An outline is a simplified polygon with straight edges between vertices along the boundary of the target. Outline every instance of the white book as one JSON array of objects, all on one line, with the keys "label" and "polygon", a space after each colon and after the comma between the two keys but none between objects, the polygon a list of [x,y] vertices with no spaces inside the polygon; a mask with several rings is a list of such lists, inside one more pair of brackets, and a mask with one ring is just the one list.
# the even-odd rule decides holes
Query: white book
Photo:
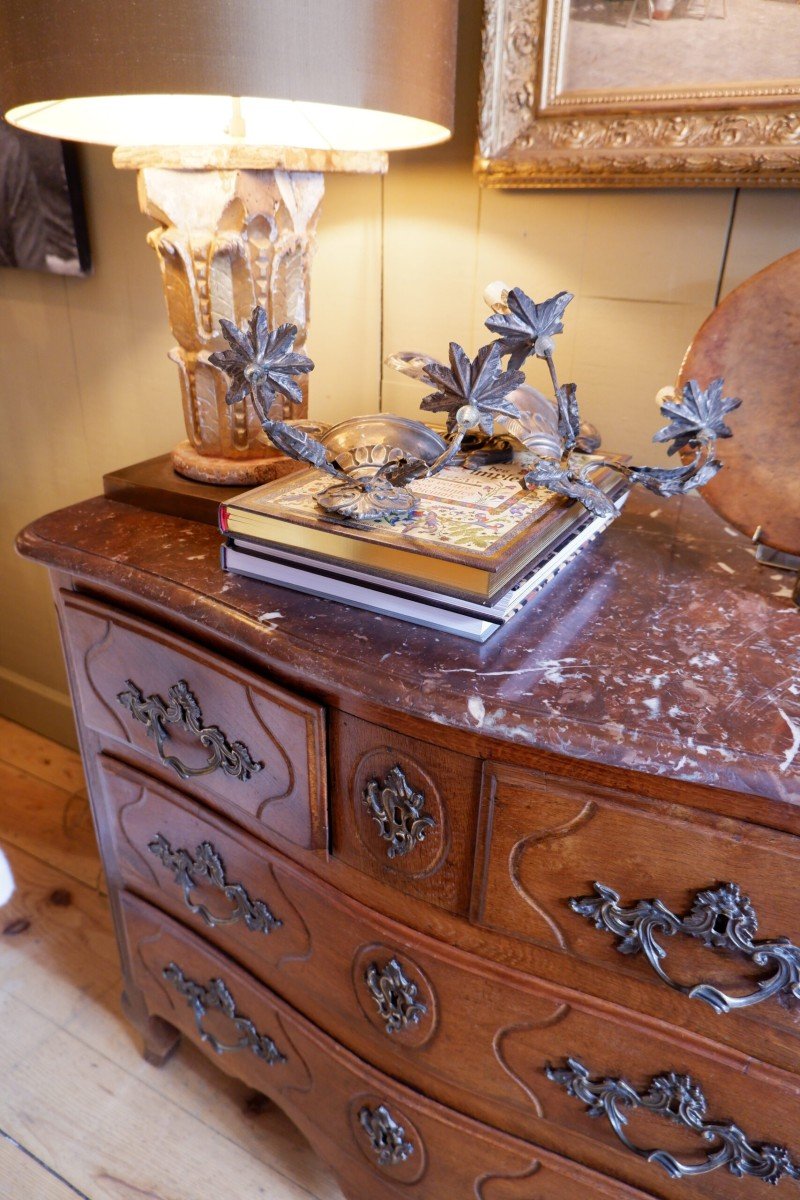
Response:
[{"label": "white book", "polygon": [[384,592],[376,588],[290,564],[262,553],[254,554],[232,545],[222,545],[221,550],[221,564],[224,569],[238,574],[276,584],[301,592],[390,616],[424,627],[456,634],[474,641],[483,642],[502,625],[498,622],[443,608],[408,597]]}]

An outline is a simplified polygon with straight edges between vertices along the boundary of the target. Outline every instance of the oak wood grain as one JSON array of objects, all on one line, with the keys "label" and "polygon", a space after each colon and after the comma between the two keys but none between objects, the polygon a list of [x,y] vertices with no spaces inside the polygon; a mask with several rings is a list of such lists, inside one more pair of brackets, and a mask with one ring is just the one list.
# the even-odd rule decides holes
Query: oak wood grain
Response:
[{"label": "oak wood grain", "polygon": [[[283,1200],[305,1200],[317,1194],[320,1200],[339,1200],[340,1193],[329,1179],[316,1194],[291,1178],[290,1171],[280,1160],[280,1145],[271,1164],[266,1155],[254,1155],[184,1110],[178,1093],[169,1100],[107,1058],[90,1050],[64,1030],[54,1029],[46,1040],[10,1073],[0,1104],[0,1124],[48,1165],[54,1165],[80,1192],[94,1200],[117,1200],[144,1196],[151,1200],[197,1200],[198,1161],[202,1164],[203,1188],[224,1195],[234,1178],[239,1196],[273,1195]],[[75,1105],[75,1082],[79,1084],[80,1105]]]},{"label": "oak wood grain", "polygon": [[[228,1079],[187,1044],[162,1072],[147,1065],[118,1003],[122,981],[107,899],[59,868],[16,848],[0,838],[16,884],[11,901],[0,910],[0,1069],[4,1082],[0,1104],[0,1126],[25,1147],[9,1156],[8,1144],[0,1136],[0,1196],[8,1200],[68,1200],[76,1194],[106,1200],[151,1194],[171,1200],[196,1200],[196,1161],[210,1150],[218,1164],[205,1173],[222,1190],[228,1177],[242,1181],[242,1196],[269,1195],[272,1200],[340,1200],[341,1193],[290,1121],[237,1080]],[[161,1137],[165,1121],[180,1132],[180,1141],[169,1142]],[[50,847],[44,823],[41,853],[46,856]],[[52,798],[52,790],[41,780],[44,801]],[[32,809],[43,819],[47,810],[44,802]],[[64,1176],[63,1186],[47,1168]],[[94,875],[100,870],[96,849]]]},{"label": "oak wood grain", "polygon": [[[510,970],[504,970],[418,934],[345,899],[276,853],[253,853],[245,838],[185,799],[109,760],[104,766],[107,821],[113,830],[124,883],[171,913],[241,964],[324,1030],[383,1071],[452,1108],[564,1154],[580,1154],[581,1160],[618,1178],[676,1200],[686,1194],[685,1181],[669,1182],[659,1171],[622,1151],[606,1123],[588,1118],[580,1104],[545,1078],[544,1066],[577,1056],[601,1076],[621,1075],[641,1085],[668,1069],[690,1075],[702,1085],[717,1114],[740,1112],[741,1122],[791,1146],[800,1127],[800,1077],[755,1065],[750,1053],[725,1052],[711,1041],[684,1032],[678,1042],[674,1027]],[[242,883],[251,897],[265,897],[284,923],[267,935],[241,922],[209,927],[202,917],[190,912],[173,873],[147,850],[156,830],[176,849],[209,842],[219,854],[228,878]],[[364,971],[393,961],[399,964],[426,1010],[419,1023],[389,1034],[380,1017]],[[703,1149],[701,1139],[655,1119],[637,1118],[632,1124],[639,1135],[690,1159]],[[230,916],[230,903],[202,881],[188,895],[223,918]],[[694,1184],[697,1196],[728,1197],[730,1177],[722,1172]],[[760,1185],[753,1179],[742,1184],[741,1195],[758,1195]],[[741,1044],[751,1047],[751,1029],[744,1027]]]},{"label": "oak wood grain", "polygon": [[[391,883],[399,891],[455,912],[466,912],[480,781],[480,761],[409,737],[392,729],[361,721],[342,713],[332,717],[331,740],[332,792],[332,854],[358,870]],[[423,798],[419,810],[421,818],[432,823],[409,850],[390,855],[391,840],[385,836],[366,799],[370,785],[378,798],[398,766],[409,788]],[[410,830],[414,822],[407,810],[406,830]]]},{"label": "oak wood grain", "polygon": [[97,847],[87,795],[84,787],[71,793],[45,782],[6,762],[0,762],[0,841],[23,850],[51,865],[58,865],[65,874],[100,890],[104,889],[103,872],[97,856]]},{"label": "oak wood grain", "polygon": [[[69,596],[63,597],[63,615],[83,717],[87,724],[145,755],[156,769],[168,774],[177,769],[161,760],[151,729],[120,704],[120,696],[132,682],[145,697],[156,696],[165,705],[171,704],[170,689],[184,681],[201,706],[203,724],[222,731],[228,745],[244,745],[256,767],[249,776],[236,777],[219,768],[195,777],[196,788],[212,802],[234,809],[248,826],[273,833],[285,842],[311,849],[327,846],[327,811],[325,801],[325,762],[323,714],[319,706],[276,687],[266,679],[248,675],[170,635],[90,601]],[[164,727],[168,743],[163,752],[194,770],[200,771],[209,760],[211,746],[176,723]]]},{"label": "oak wood grain", "polygon": [[80,1193],[17,1142],[0,1133],[0,1200],[18,1200],[22,1197],[34,1197],[38,1200],[75,1200],[76,1195],[81,1200]]},{"label": "oak wood grain", "polygon": [[[800,849],[797,839],[723,817],[696,814],[681,806],[583,784],[575,786],[563,780],[503,764],[487,763],[484,770],[480,835],[476,864],[472,915],[475,922],[636,978],[656,978],[644,954],[620,954],[619,939],[571,909],[569,900],[593,894],[595,880],[619,892],[622,905],[659,898],[675,914],[688,913],[697,893],[729,881],[738,884],[758,912],[758,936],[765,939],[785,937],[800,945],[800,917],[796,894]],[[687,986],[705,982],[734,995],[756,991],[758,980],[769,976],[772,970],[741,955],[708,948],[688,937],[660,938],[667,956],[663,964],[671,976]],[[738,1012],[739,1021],[754,1028],[742,1038],[744,1046],[758,1044],[763,1026],[771,1027],[800,1056],[800,1005],[771,999]],[[718,1022],[731,1020],[725,1013]]]},{"label": "oak wood grain", "polygon": [[[0,984],[3,994],[23,998],[37,1013],[61,1024],[89,1005],[119,978],[118,953],[108,917],[108,902],[95,887],[86,885],[27,853],[4,842],[3,853],[13,880],[14,892],[0,911],[0,961],[2,965]],[[54,976],[60,983],[56,989],[50,985]]]},{"label": "oak wood grain", "polygon": [[[750,891],[769,935],[791,932],[798,819],[792,676],[800,639],[779,616],[772,581],[757,573],[739,540],[693,502],[634,504],[553,595],[483,649],[218,573],[209,529],[97,500],[43,520],[21,538],[22,551],[49,562],[57,580],[86,770],[123,967],[126,1015],[138,1029],[150,1061],[162,1061],[182,1032],[197,1040],[229,1074],[272,1096],[311,1139],[352,1200],[404,1194],[431,1200],[453,1190],[493,1200],[530,1200],[531,1182],[549,1200],[635,1188],[661,1200],[729,1200],[732,1176],[723,1170],[680,1182],[622,1148],[607,1124],[546,1078],[546,1067],[577,1055],[595,1075],[626,1078],[638,1089],[663,1072],[689,1073],[708,1095],[710,1116],[738,1120],[752,1139],[776,1141],[797,1156],[799,1046],[792,1017],[764,1009],[721,1018],[634,963],[622,963],[613,944],[568,907],[598,879],[637,899],[608,869],[625,871],[680,912],[694,892],[730,878]],[[200,777],[178,780],[141,731],[129,732],[113,709],[120,663],[131,658],[154,679],[143,690],[165,696],[171,682],[201,679],[215,709],[212,719],[227,731],[254,714],[250,698],[261,686],[279,710],[316,712],[319,738],[303,736],[309,772],[329,784],[318,810],[331,824],[331,848],[255,819],[238,794]],[[357,1096],[393,1098],[413,1149],[386,1172],[364,1153]],[[392,967],[414,983],[424,1008],[416,1025],[389,1035],[369,987]],[[639,1141],[693,1157],[705,1149],[675,1124],[637,1115],[630,1128]],[[421,837],[387,846],[388,809],[410,798]],[[197,1007],[204,995],[178,974],[178,962],[202,988],[230,986],[235,1019]],[[309,790],[286,791],[286,823],[309,822]],[[711,953],[675,942],[679,973]],[[91,1045],[112,1032],[88,1028],[81,1012],[73,1025]],[[226,1040],[247,1037],[238,1050],[214,1049],[202,1032]],[[763,1183],[736,1179],[736,1195],[757,1196]],[[746,592],[719,588],[732,571],[746,578]],[[725,985],[737,964],[721,961],[712,979]],[[385,808],[378,823],[364,802],[370,795]]]},{"label": "oak wood grain", "polygon": [[73,750],[60,745],[13,721],[0,717],[0,759],[6,766],[14,766],[70,793],[80,790],[83,786],[84,779],[80,755]]},{"label": "oak wood grain", "polygon": [[[382,1200],[399,1194],[428,1198],[446,1195],[480,1195],[489,1179],[501,1181],[515,1200],[529,1194],[526,1180],[536,1171],[537,1193],[547,1200],[565,1200],[575,1194],[633,1200],[637,1193],[560,1157],[457,1115],[394,1082],[338,1047],[266,989],[257,987],[244,972],[178,925],[140,901],[123,897],[126,931],[138,980],[150,1006],[211,1055],[215,1052],[200,1038],[194,1012],[164,978],[164,969],[178,964],[186,977],[203,984],[222,978],[236,1002],[236,1012],[246,1015],[260,1033],[273,1037],[286,1059],[269,1066],[248,1050],[230,1054],[225,1068],[277,1100],[336,1173],[349,1200]],[[405,1161],[381,1165],[358,1119],[364,1108],[373,1110],[386,1105],[411,1150]],[[230,1021],[226,1034],[215,1024],[213,1036],[231,1038]],[[208,1033],[211,1021],[202,1025]]]},{"label": "oak wood grain", "polygon": [[[444,909],[421,900],[403,903],[402,919],[408,926],[498,963],[535,973],[540,977],[672,1022],[676,1027],[690,1029],[725,1044],[748,1050],[751,1041],[741,1035],[741,1023],[721,1021],[707,1006],[685,998],[667,988],[654,977],[633,978],[588,962],[566,957],[561,950],[527,942],[495,930],[489,931],[451,917]],[[332,856],[326,862],[312,854],[304,856],[293,850],[302,859],[305,868],[371,908],[394,918],[398,913],[398,895],[395,881],[387,874],[367,875]],[[99,753],[119,753],[119,743],[110,742],[81,725],[81,734],[91,793],[98,797],[103,789],[97,766]],[[789,1039],[767,1026],[762,1026],[758,1053],[765,1061],[795,1070],[796,1054]],[[385,717],[400,731],[426,734],[421,750],[427,756],[438,752],[433,739],[443,732],[405,712]],[[670,783],[668,796],[693,801],[702,790],[713,800],[713,807],[730,803],[729,793]],[[575,778],[592,780],[594,771],[604,784],[609,776],[595,765],[574,761],[568,765]],[[664,780],[648,775],[646,782],[648,794],[663,795]],[[104,857],[110,867],[115,858],[99,821]],[[628,771],[621,776],[629,786],[642,787],[642,776]],[[468,741],[470,750],[479,752],[484,740],[473,734]],[[751,812],[762,810],[744,795],[737,799]],[[445,735],[461,748],[454,730],[447,730]],[[69,584],[69,578],[57,575],[60,588]],[[144,758],[139,765],[149,766]]]}]

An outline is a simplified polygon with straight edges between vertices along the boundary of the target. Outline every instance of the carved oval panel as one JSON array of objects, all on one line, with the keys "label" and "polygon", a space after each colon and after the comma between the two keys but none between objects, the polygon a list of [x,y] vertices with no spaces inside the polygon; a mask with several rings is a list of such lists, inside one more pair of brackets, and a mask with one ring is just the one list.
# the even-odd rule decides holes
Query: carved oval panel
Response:
[{"label": "carved oval panel", "polygon": [[449,824],[438,786],[424,766],[407,752],[395,752],[391,746],[381,746],[364,755],[356,765],[352,776],[351,795],[357,835],[364,848],[388,870],[412,878],[420,878],[432,874],[439,868],[449,849],[450,835]]},{"label": "carved oval panel", "polygon": [[352,1098],[349,1108],[349,1120],[354,1140],[364,1158],[377,1173],[399,1184],[410,1185],[418,1182],[424,1175],[427,1165],[427,1156],[424,1143],[408,1113],[394,1102],[374,1093],[362,1093]]},{"label": "carved oval panel", "polygon": [[362,947],[354,957],[352,972],[353,987],[360,1007],[368,1021],[383,1033],[392,1044],[410,1048],[421,1048],[434,1036],[438,1023],[437,1001],[433,987],[424,972],[408,955],[381,944],[374,943]]}]

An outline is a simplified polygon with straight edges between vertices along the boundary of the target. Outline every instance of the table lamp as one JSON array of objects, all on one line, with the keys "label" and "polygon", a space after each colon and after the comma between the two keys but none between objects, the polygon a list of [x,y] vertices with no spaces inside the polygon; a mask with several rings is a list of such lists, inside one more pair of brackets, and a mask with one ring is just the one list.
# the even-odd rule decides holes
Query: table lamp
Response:
[{"label": "table lamp", "polygon": [[[178,345],[169,353],[179,371],[188,440],[173,450],[173,467],[183,475],[205,482],[248,485],[269,480],[293,465],[265,442],[260,426],[244,402],[226,405],[227,380],[208,358],[221,345],[220,317],[241,326],[257,303],[266,309],[272,326],[288,321],[297,326],[296,350],[305,344],[309,317],[309,277],[326,171],[385,172],[388,151],[434,144],[451,136],[454,100],[455,46],[458,0],[160,0],[121,4],[92,0],[4,0],[0,8],[0,98],[7,121],[23,129],[64,139],[113,145],[115,166],[138,170],[140,207],[159,224],[147,237],[159,257],[170,326]],[[307,379],[303,377],[304,403],[290,415],[307,417]]]}]

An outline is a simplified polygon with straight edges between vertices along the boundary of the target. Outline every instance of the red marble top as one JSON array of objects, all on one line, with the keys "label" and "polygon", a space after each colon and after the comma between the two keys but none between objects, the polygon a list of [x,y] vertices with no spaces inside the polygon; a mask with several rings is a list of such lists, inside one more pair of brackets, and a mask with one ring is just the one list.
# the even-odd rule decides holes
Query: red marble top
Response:
[{"label": "red marble top", "polygon": [[800,801],[800,613],[790,600],[791,577],[757,565],[749,541],[727,526],[696,495],[667,502],[641,495],[632,497],[622,517],[509,625],[483,646],[269,585],[224,574],[218,565],[219,535],[213,528],[98,497],[40,519],[19,536],[22,553],[181,613],[181,618],[246,646],[288,679],[322,695],[352,694],[392,710],[406,710],[437,723],[568,756],[782,800]]}]

